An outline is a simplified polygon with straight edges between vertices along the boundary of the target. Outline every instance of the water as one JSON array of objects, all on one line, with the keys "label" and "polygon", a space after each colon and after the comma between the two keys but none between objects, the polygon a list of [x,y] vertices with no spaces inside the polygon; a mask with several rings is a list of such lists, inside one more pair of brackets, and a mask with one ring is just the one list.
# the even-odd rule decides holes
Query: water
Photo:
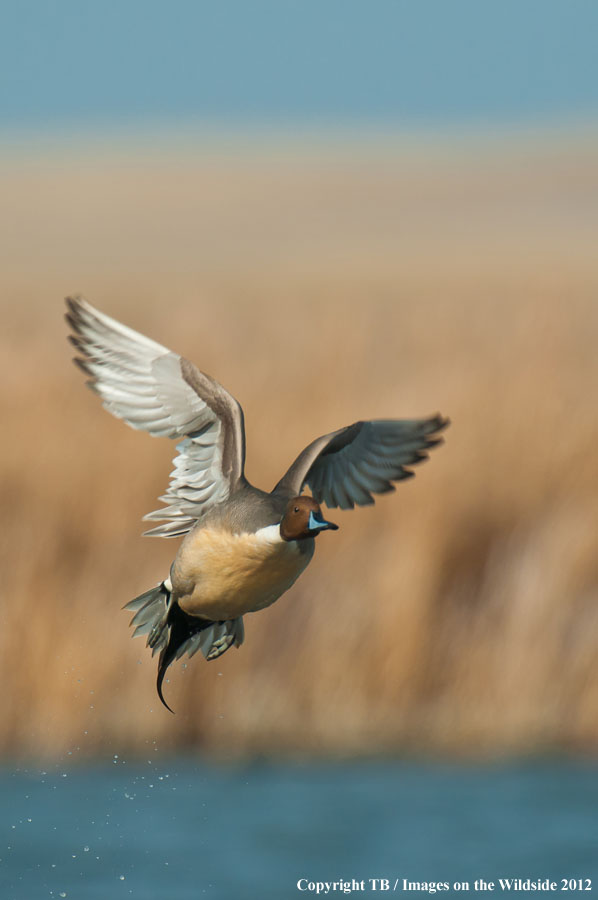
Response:
[{"label": "water", "polygon": [[540,763],[491,768],[387,763],[288,765],[223,768],[199,761],[146,764],[115,758],[109,767],[54,769],[50,771],[1,771],[0,896],[3,900],[35,900],[39,898],[196,900],[204,896],[219,900],[316,896],[296,889],[297,879],[321,880],[356,879],[385,878],[416,881],[470,881],[479,878],[591,878],[598,884],[598,769],[588,765],[568,763]]},{"label": "water", "polygon": [[346,121],[392,123],[397,126],[465,122],[522,122],[556,116],[595,116],[598,109],[598,55],[596,51],[598,4],[582,0],[503,0],[493,3],[465,0],[418,2],[337,0],[282,3],[278,0],[229,0],[225,3],[184,0],[166,6],[159,0],[106,0],[98,4],[61,0],[59,16],[53,3],[30,0],[26,3],[4,3],[0,42],[0,121],[3,127],[99,123],[100,132],[131,122],[166,118],[163,130],[172,130],[172,119],[196,117],[203,121],[329,124]]}]

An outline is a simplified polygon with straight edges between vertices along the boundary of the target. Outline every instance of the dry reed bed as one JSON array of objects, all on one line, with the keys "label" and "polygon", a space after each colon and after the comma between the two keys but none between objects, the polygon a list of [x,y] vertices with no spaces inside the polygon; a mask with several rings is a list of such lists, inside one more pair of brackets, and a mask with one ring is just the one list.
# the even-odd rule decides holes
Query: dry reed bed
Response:
[{"label": "dry reed bed", "polygon": [[[0,364],[0,391],[5,427],[0,457],[2,514],[1,750],[4,754],[73,755],[193,747],[228,757],[246,753],[376,753],[402,750],[482,756],[544,748],[591,751],[598,744],[598,553],[598,415],[598,269],[593,248],[596,216],[587,200],[598,185],[595,146],[514,146],[506,152],[388,153],[305,152],[143,159],[114,157],[5,165],[0,173],[8,203],[0,214],[8,252],[3,281],[5,331]],[[222,381],[244,404],[248,429],[248,477],[263,488],[273,485],[295,453],[316,435],[362,417],[415,416],[440,411],[454,420],[446,442],[407,484],[369,509],[334,514],[342,530],[320,537],[314,562],[295,588],[272,609],[247,619],[247,644],[214,663],[172,667],[166,691],[177,717],[160,708],[154,693],[155,665],[140,641],[130,642],[123,603],[165,575],[177,542],[141,540],[139,520],[165,486],[173,446],[133,432],[106,414],[70,363],[60,297],[79,289],[105,310],[183,352]]]}]

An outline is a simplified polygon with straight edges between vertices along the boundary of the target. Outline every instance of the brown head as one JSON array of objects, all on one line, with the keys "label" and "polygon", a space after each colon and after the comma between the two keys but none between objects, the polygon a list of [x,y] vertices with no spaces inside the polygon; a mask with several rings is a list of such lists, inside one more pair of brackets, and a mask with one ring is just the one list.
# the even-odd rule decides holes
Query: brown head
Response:
[{"label": "brown head", "polygon": [[315,537],[320,531],[330,529],[337,530],[339,526],[324,519],[319,505],[311,496],[298,496],[291,499],[287,505],[280,527],[280,535],[285,541],[298,540]]}]

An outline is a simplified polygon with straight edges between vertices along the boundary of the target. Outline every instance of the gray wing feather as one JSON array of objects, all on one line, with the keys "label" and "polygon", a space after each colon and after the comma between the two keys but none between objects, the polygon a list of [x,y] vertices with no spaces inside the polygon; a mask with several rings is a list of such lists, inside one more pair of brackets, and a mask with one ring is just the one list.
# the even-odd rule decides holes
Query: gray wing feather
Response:
[{"label": "gray wing feather", "polygon": [[436,435],[450,424],[448,420],[438,415],[426,419],[362,421],[316,439],[298,457],[274,490],[298,496],[307,484],[315,499],[331,508],[338,507],[345,509],[374,504],[373,495],[395,490],[393,482],[412,477],[414,473],[407,468],[427,458],[427,451],[443,441]]},{"label": "gray wing feather", "polygon": [[167,492],[161,499],[168,507],[149,514],[143,518],[167,522],[145,533],[155,536],[173,537],[185,534],[210,507],[226,499],[244,478],[245,443],[242,411],[238,403],[218,382],[198,370],[193,364],[159,344],[101,313],[81,298],[67,298],[67,319],[74,333],[69,338],[81,355],[74,360],[91,377],[88,384],[101,398],[105,409],[134,428],[147,431],[150,435],[184,439],[179,443]]}]

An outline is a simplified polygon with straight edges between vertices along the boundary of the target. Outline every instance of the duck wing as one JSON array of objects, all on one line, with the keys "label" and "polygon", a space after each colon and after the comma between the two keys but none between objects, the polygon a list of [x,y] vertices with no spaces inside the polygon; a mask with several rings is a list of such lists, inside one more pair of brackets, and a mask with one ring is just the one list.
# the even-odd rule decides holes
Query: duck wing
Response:
[{"label": "duck wing", "polygon": [[166,522],[145,533],[152,536],[176,537],[187,533],[210,508],[228,498],[244,482],[245,442],[243,413],[240,405],[216,380],[202,372],[186,359],[102,313],[81,298],[67,298],[68,311],[66,318],[73,332],[69,337],[80,355],[74,360],[90,377],[87,385],[101,396],[104,408],[134,428],[147,431],[151,435],[180,439],[168,489],[160,499],[167,507],[147,514],[143,519]]},{"label": "duck wing", "polygon": [[393,483],[413,476],[414,472],[404,467],[414,465],[428,457],[427,451],[443,441],[436,435],[450,424],[448,419],[436,415],[427,419],[361,421],[318,438],[304,449],[275,488],[273,493],[284,493],[290,496],[299,495],[307,484],[318,503],[325,503],[327,507],[347,509],[374,504],[373,492],[380,494],[395,490]]}]

